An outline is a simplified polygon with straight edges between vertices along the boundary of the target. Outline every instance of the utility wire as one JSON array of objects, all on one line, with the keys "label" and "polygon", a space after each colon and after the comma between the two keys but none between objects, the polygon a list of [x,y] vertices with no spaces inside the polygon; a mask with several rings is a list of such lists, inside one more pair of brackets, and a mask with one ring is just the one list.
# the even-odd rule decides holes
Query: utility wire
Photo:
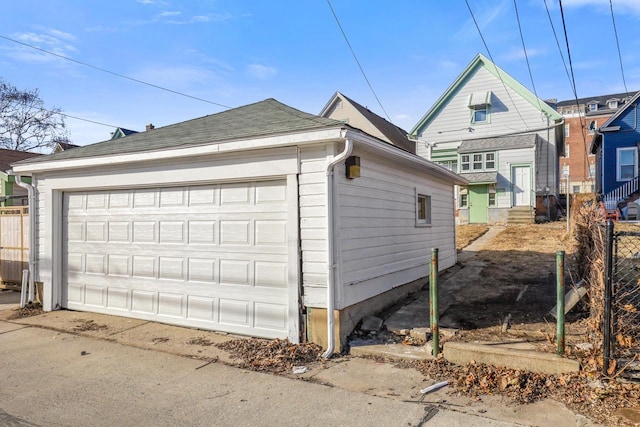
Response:
[{"label": "utility wire", "polygon": [[591,179],[591,171],[588,167],[588,156],[585,132],[586,126],[586,122],[584,116],[580,112],[580,107],[575,86],[570,76],[566,61],[558,38],[548,6],[547,0],[544,0],[546,10],[549,21],[558,49],[560,56],[562,60],[567,77],[574,96],[576,108],[578,112],[578,117],[580,121],[580,132],[584,148],[583,153],[585,160],[585,170],[587,170],[587,176]]},{"label": "utility wire", "polygon": [[6,36],[0,35],[0,38],[41,52],[57,57],[106,73],[122,78],[141,84],[165,91],[171,93],[207,103],[228,109],[234,108],[229,106],[190,95],[154,84],[150,83],[118,73],[99,67],[62,55],[10,38]]},{"label": "utility wire", "polygon": [[523,33],[519,16],[516,0],[513,0],[516,18],[520,36],[527,66],[533,90],[538,104],[538,108],[542,111],[542,106],[539,99],[535,85],[532,73],[528,56],[523,35]]},{"label": "utility wire", "polygon": [[[565,42],[567,51],[567,55],[569,62],[569,68],[571,77],[571,81],[574,95],[579,116],[581,117],[581,115],[575,80],[575,76],[572,64],[571,53],[569,44],[565,18],[564,15],[564,11],[562,3],[562,0],[559,0],[559,6],[561,14],[563,30],[565,38]],[[584,135],[585,128],[587,127],[582,125],[582,118],[581,121],[581,134],[583,135],[583,139],[585,167],[588,172],[587,175],[591,179],[591,171],[588,165],[588,155],[587,151],[586,138]]]},{"label": "utility wire", "polygon": [[620,45],[618,37],[617,29],[614,15],[612,3],[612,0],[609,0],[613,27],[616,41],[617,48],[619,59],[621,72],[623,83],[625,90],[625,92],[628,92],[625,76],[622,59]]},{"label": "utility wire", "polygon": [[342,34],[350,50],[352,55],[356,62],[366,82],[374,96],[380,107],[384,113],[390,123],[392,121],[384,108],[381,102],[371,84],[361,64],[358,59],[340,22],[338,17],[331,4],[330,0],[327,0],[328,5]]},{"label": "utility wire", "polygon": [[496,68],[496,71],[505,91],[516,111],[523,123],[526,129],[528,126],[525,120],[514,102],[508,89],[507,88],[505,83],[497,66],[494,61],[490,51],[478,24],[471,8],[469,4],[468,0],[464,0],[477,30],[486,50],[488,55],[490,59],[493,63]]}]

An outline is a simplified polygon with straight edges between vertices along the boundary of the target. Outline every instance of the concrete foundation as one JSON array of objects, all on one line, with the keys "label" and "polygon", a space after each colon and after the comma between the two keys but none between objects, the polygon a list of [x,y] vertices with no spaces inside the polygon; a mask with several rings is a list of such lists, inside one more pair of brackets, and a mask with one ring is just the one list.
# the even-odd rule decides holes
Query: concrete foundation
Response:
[{"label": "concrete foundation", "polygon": [[[335,337],[334,348],[335,352],[342,352],[347,343],[347,338],[353,331],[362,318],[367,316],[376,314],[410,294],[419,291],[427,282],[427,278],[422,278],[412,282],[399,286],[381,294],[345,308],[334,311],[335,333]],[[327,348],[327,324],[326,309],[322,308],[315,308],[307,307],[307,339],[322,346],[323,348]]]}]

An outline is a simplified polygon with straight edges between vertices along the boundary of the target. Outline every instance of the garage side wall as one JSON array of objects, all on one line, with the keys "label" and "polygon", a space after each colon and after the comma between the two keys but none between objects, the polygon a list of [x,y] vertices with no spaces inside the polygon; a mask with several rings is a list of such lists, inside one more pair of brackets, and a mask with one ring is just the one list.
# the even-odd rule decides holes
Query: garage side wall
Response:
[{"label": "garage side wall", "polygon": [[327,262],[328,262],[327,247],[327,181],[326,170],[329,160],[334,154],[334,148],[332,144],[314,147],[300,148],[299,202],[300,210],[300,226],[302,269],[302,282],[304,289],[304,305],[311,307],[326,307]]},{"label": "garage side wall", "polygon": [[[337,166],[336,177],[339,181],[339,257],[338,264],[341,287],[338,308],[342,309],[400,286],[428,276],[432,248],[439,248],[439,269],[447,269],[456,263],[453,188],[453,184],[442,179],[373,154],[356,150],[354,154],[360,156],[361,176],[354,179],[346,179],[344,163]],[[431,204],[431,224],[417,223],[416,204],[417,194],[429,196]]]}]

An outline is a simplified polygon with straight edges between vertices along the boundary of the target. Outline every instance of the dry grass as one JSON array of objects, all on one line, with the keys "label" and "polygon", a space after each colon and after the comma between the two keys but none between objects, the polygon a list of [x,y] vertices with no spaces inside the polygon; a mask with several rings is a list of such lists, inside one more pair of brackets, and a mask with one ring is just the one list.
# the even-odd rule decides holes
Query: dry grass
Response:
[{"label": "dry grass", "polygon": [[483,224],[469,224],[467,225],[460,225],[456,226],[456,247],[459,252],[461,250],[483,235],[489,230],[488,226]]}]

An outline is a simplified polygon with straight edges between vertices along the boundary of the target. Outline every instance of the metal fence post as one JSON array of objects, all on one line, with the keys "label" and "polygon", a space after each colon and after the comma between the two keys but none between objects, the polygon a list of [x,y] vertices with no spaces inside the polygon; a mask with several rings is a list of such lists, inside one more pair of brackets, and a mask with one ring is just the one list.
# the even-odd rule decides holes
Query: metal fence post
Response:
[{"label": "metal fence post", "polygon": [[565,251],[556,251],[556,266],[557,288],[557,316],[556,314],[557,322],[557,355],[563,355],[565,350],[565,320],[564,316],[565,312],[565,288],[564,263]]},{"label": "metal fence post", "polygon": [[608,372],[611,352],[611,310],[612,288],[613,252],[613,234],[614,226],[613,221],[609,220],[606,225],[605,242],[605,257],[604,304],[603,327],[604,342],[603,345],[603,372],[605,376]]},{"label": "metal fence post", "polygon": [[439,320],[438,305],[438,248],[432,248],[432,255],[430,267],[430,288],[429,286],[430,294],[429,300],[430,308],[430,324],[432,336],[433,351],[432,352],[433,356],[437,356],[439,352],[439,333],[438,324]]}]

